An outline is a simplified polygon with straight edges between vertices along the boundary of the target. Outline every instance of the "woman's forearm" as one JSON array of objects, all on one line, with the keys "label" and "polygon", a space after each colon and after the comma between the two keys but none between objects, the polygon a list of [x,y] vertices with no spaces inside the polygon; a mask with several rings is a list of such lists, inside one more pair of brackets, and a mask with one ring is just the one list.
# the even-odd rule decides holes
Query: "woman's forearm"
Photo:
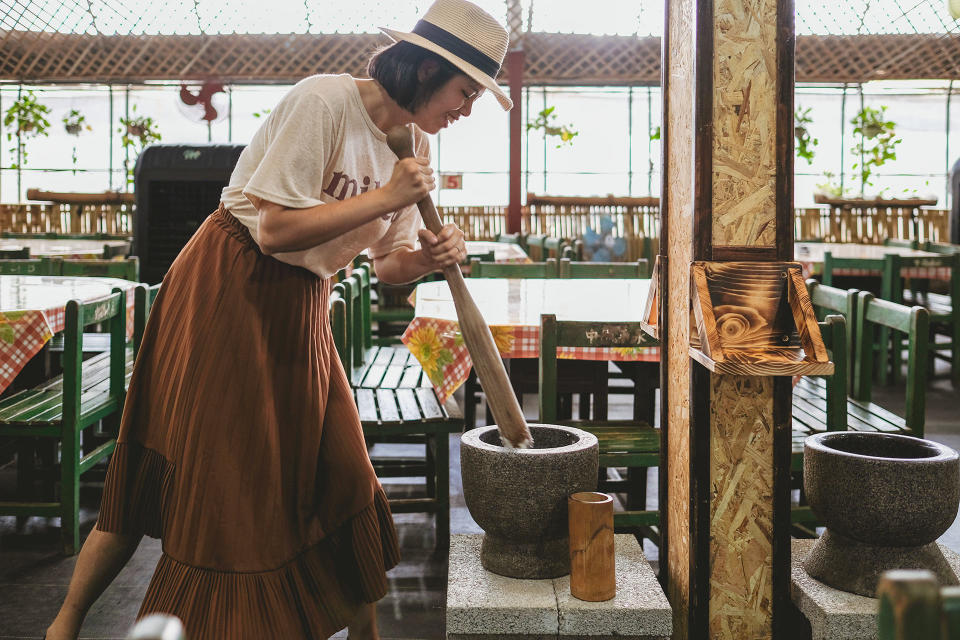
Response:
[{"label": "woman's forearm", "polygon": [[403,284],[415,281],[427,274],[437,270],[439,266],[431,260],[422,250],[399,249],[374,260],[374,270],[379,280],[387,284]]},{"label": "woman's forearm", "polygon": [[384,214],[396,210],[395,201],[385,189],[376,189],[342,201],[327,203],[304,209],[293,209],[263,200],[259,205],[258,244],[266,255],[303,250],[327,242]]}]

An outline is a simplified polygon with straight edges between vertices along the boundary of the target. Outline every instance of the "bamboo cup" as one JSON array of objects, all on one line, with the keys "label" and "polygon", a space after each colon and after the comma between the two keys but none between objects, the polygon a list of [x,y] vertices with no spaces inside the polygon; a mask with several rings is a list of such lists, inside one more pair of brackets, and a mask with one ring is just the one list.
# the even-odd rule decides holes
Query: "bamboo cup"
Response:
[{"label": "bamboo cup", "polygon": [[585,601],[604,601],[614,598],[616,591],[613,517],[613,503],[610,495],[594,492],[577,492],[568,497],[569,539],[571,572],[570,577],[571,595]]}]

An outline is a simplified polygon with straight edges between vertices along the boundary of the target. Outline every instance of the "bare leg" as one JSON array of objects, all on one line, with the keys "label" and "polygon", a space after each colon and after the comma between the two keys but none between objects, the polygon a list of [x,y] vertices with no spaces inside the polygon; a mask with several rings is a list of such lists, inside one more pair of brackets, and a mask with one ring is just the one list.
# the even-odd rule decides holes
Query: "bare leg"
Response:
[{"label": "bare leg", "polygon": [[376,622],[376,607],[375,603],[365,603],[361,607],[353,621],[348,625],[348,638],[352,640],[379,640],[379,635]]},{"label": "bare leg", "polygon": [[75,639],[88,610],[125,565],[136,549],[142,536],[138,535],[127,535],[103,532],[95,529],[89,535],[80,552],[65,600],[57,616],[46,632],[48,640]]}]

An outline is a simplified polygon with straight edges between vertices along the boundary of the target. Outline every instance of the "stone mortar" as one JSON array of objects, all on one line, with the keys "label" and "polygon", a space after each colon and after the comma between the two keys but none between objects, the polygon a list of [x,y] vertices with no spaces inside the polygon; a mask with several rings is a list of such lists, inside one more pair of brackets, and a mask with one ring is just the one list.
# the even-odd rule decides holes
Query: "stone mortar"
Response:
[{"label": "stone mortar", "polygon": [[530,449],[503,448],[496,425],[469,430],[462,435],[460,455],[464,497],[471,515],[485,533],[480,555],[482,566],[489,571],[509,577],[529,579],[555,578],[570,573],[567,510],[567,498],[572,493],[595,490],[597,483],[598,461],[598,441],[592,434],[575,428],[555,425],[529,424],[535,445]]},{"label": "stone mortar", "polygon": [[960,505],[960,456],[950,448],[932,441],[894,434],[846,431],[816,434],[807,438],[804,447],[804,487],[811,509],[828,530],[812,549],[804,567],[810,575],[835,588],[874,597],[878,577],[884,570],[896,568],[925,568],[935,572],[944,584],[957,584],[957,579],[933,542],[953,523]]}]

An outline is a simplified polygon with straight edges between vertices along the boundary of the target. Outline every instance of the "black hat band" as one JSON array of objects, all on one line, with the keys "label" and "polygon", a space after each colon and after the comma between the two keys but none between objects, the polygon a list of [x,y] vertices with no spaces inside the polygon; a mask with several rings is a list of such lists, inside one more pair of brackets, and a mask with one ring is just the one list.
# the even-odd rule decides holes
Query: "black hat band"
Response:
[{"label": "black hat band", "polygon": [[500,69],[500,64],[473,46],[447,31],[429,22],[419,20],[412,32],[430,41],[462,59],[492,78],[496,78]]}]

